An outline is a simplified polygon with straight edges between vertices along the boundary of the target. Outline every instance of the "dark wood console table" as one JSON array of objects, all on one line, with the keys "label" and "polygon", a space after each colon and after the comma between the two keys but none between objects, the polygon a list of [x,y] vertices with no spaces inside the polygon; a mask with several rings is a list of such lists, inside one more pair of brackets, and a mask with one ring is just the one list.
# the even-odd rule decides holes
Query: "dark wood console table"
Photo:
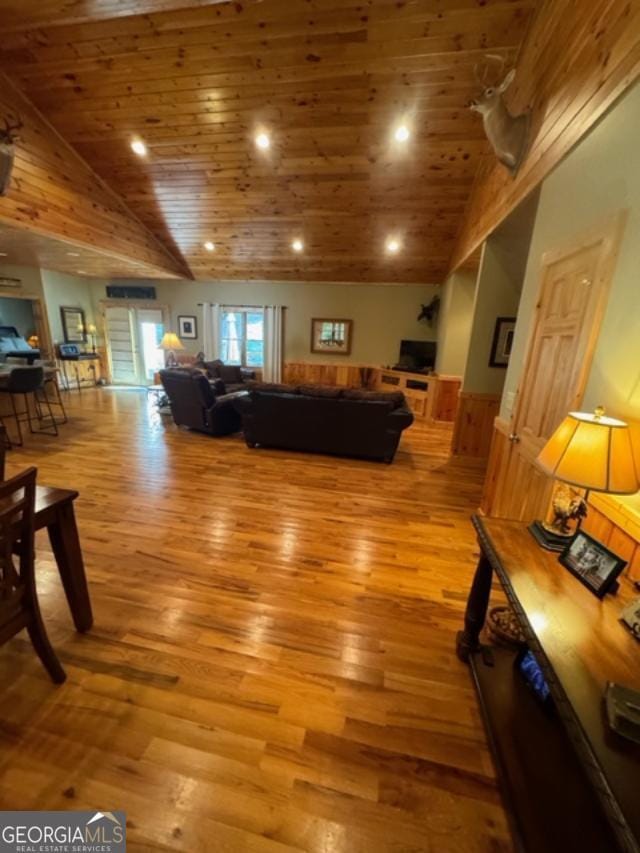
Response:
[{"label": "dark wood console table", "polygon": [[[640,645],[618,620],[626,600],[623,594],[600,600],[557,562],[557,555],[541,550],[521,522],[473,517],[481,552],[467,605],[464,630],[458,635],[457,655],[471,666],[517,849],[545,853],[580,851],[638,853],[640,849],[640,746],[613,733],[606,722],[603,695],[608,680],[640,690]],[[553,708],[543,707],[514,665],[516,653],[506,648],[483,646],[478,640],[486,617],[491,586],[495,577],[501,584],[549,684]]]}]

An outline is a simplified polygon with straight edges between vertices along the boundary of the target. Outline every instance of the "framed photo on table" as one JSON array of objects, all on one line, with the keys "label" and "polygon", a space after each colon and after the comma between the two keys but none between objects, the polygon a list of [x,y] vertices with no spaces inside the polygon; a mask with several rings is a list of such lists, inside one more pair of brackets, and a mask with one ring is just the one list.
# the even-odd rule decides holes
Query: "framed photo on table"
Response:
[{"label": "framed photo on table", "polygon": [[507,367],[511,353],[516,319],[515,317],[498,317],[496,320],[489,362],[489,367]]},{"label": "framed photo on table", "polygon": [[353,321],[349,319],[337,319],[313,318],[311,325],[311,353],[350,355],[352,344]]},{"label": "framed photo on table", "polygon": [[573,574],[600,599],[615,586],[617,578],[626,565],[625,561],[582,530],[579,530],[559,557],[559,562]]},{"label": "framed photo on table", "polygon": [[86,339],[85,315],[83,309],[72,307],[61,307],[60,311],[65,342],[70,343],[84,343]]},{"label": "framed photo on table", "polygon": [[197,339],[197,320],[196,316],[190,315],[178,315],[178,334],[181,339]]}]

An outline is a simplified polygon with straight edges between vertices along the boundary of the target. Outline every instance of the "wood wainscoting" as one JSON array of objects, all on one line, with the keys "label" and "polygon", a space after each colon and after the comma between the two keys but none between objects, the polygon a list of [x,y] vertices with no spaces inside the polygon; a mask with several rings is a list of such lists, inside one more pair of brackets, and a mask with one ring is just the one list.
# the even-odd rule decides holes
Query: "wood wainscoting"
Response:
[{"label": "wood wainscoting", "polygon": [[373,389],[376,385],[377,375],[377,368],[369,365],[346,363],[330,363],[289,361],[284,364],[283,381],[289,384],[317,384],[341,386],[355,388]]},{"label": "wood wainscoting", "polygon": [[468,392],[460,391],[459,396],[452,445],[452,451],[454,455],[483,458],[489,457],[492,440],[494,421],[498,413],[501,399],[499,395]]}]

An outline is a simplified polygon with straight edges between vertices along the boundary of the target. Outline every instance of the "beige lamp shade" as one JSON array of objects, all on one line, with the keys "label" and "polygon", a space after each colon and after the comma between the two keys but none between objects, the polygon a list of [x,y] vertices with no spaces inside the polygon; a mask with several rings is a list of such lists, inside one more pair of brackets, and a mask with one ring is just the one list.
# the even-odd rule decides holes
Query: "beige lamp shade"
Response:
[{"label": "beige lamp shade", "polygon": [[181,341],[175,332],[166,332],[163,337],[158,347],[165,350],[182,350],[184,347]]},{"label": "beige lamp shade", "polygon": [[568,414],[550,438],[537,458],[538,466],[552,477],[577,487],[614,494],[633,494],[640,489],[638,467],[634,456],[630,429],[625,422],[604,416],[604,409],[599,409],[593,414],[574,412]]}]

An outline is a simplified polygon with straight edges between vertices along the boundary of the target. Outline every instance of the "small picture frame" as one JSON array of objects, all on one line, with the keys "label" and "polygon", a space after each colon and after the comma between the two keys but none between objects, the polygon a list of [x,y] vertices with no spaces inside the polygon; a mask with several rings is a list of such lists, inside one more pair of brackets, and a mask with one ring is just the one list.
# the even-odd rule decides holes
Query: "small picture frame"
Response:
[{"label": "small picture frame", "polygon": [[579,530],[559,557],[559,562],[573,574],[592,592],[600,599],[615,586],[617,578],[626,565],[626,561],[619,557],[584,531]]},{"label": "small picture frame", "polygon": [[178,321],[178,334],[181,339],[197,339],[197,320],[196,316],[190,315],[179,315],[177,319]]},{"label": "small picture frame", "polygon": [[60,310],[65,343],[84,343],[86,340],[86,327],[84,310],[76,307],[61,306]]},{"label": "small picture frame", "polygon": [[311,324],[311,352],[324,354],[347,355],[351,354],[353,327],[353,321],[349,319],[339,319],[313,318]]},{"label": "small picture frame", "polygon": [[516,318],[514,317],[497,317],[494,330],[489,362],[489,367],[507,368],[512,349]]}]

